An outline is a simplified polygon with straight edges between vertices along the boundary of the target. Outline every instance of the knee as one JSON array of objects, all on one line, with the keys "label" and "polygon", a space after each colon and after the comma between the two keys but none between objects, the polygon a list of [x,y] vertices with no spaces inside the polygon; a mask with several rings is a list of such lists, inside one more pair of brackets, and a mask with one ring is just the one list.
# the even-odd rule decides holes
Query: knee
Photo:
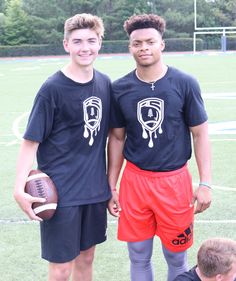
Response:
[{"label": "knee", "polygon": [[81,251],[79,256],[78,257],[77,259],[76,257],[75,263],[79,265],[79,266],[81,265],[85,267],[90,267],[92,264],[94,260],[94,251],[93,249],[89,250],[91,249],[85,251]]},{"label": "knee", "polygon": [[57,264],[51,263],[49,266],[49,280],[61,280],[65,281],[69,280],[69,278],[71,274],[72,268],[72,264],[70,263]]},{"label": "knee", "polygon": [[187,255],[186,251],[182,252],[174,252],[166,251],[165,254],[165,258],[168,264],[175,267],[181,267],[186,263]]},{"label": "knee", "polygon": [[94,260],[94,253],[89,252],[89,253],[82,254],[81,257],[82,260],[84,264],[88,265],[88,266],[92,264]]},{"label": "knee", "polygon": [[129,254],[129,258],[132,265],[139,268],[144,268],[144,269],[150,266],[151,262],[151,255],[144,249],[141,251],[130,251]]}]

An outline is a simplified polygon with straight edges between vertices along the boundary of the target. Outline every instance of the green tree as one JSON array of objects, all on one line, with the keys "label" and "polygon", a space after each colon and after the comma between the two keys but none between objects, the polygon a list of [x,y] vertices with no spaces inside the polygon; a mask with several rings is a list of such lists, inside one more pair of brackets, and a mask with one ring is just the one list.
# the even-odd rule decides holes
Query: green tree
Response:
[{"label": "green tree", "polygon": [[0,0],[0,13],[4,13],[5,11],[5,0]]},{"label": "green tree", "polygon": [[[98,15],[103,19],[105,27],[105,40],[115,40],[128,39],[124,31],[123,26],[124,21],[130,16],[134,14],[145,13],[156,13],[165,18],[167,24],[166,29],[165,38],[184,37],[192,37],[194,29],[194,0],[120,0],[118,1],[108,0],[9,0],[0,0],[0,31],[2,31],[0,37],[0,42],[13,45],[16,44],[30,43],[34,44],[58,42],[62,40],[64,23],[65,19],[77,13],[90,13]],[[199,27],[224,26],[236,26],[236,0],[216,0],[212,1],[202,0],[197,0],[197,8],[198,12],[197,21]]]},{"label": "green tree", "polygon": [[28,17],[26,13],[22,10],[22,4],[21,0],[9,0],[6,4],[6,14],[4,22],[4,42],[10,45],[18,45],[22,44],[27,43],[29,38],[30,38],[31,32],[31,31],[28,24]]}]

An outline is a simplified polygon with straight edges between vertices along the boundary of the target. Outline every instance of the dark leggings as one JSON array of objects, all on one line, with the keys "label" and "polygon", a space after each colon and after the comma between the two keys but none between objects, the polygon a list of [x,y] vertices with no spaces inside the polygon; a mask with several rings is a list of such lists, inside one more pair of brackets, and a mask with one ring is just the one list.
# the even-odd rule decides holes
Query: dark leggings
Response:
[{"label": "dark leggings", "polygon": [[[139,242],[128,242],[128,247],[130,262],[130,269],[131,281],[154,281],[153,267],[152,266],[151,260],[153,249],[153,238]],[[172,252],[168,250],[162,245],[162,250],[166,261],[168,266],[168,274],[167,281],[172,281],[178,275],[188,270],[187,261],[187,251],[181,252]]]}]

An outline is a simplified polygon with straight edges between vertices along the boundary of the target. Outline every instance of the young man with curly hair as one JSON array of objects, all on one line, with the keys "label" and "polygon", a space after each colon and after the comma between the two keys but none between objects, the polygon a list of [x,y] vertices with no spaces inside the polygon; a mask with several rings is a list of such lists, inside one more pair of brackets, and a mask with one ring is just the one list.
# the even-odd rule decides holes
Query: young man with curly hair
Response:
[{"label": "young man with curly hair", "polygon": [[[163,36],[165,29],[165,20],[158,15],[148,14],[131,16],[124,24],[125,31],[129,34],[129,50],[136,62],[136,69],[113,83],[113,93],[114,107],[112,111],[112,129],[109,135],[109,170],[108,175],[113,197],[109,203],[110,213],[115,216],[119,216],[118,239],[128,242],[128,248],[131,265],[131,281],[154,281],[151,259],[153,248],[153,239],[155,235],[160,237],[164,256],[168,265],[168,281],[172,281],[175,277],[187,269],[187,249],[193,244],[193,233],[194,213],[201,213],[211,205],[211,187],[210,148],[208,136],[208,129],[207,116],[197,81],[191,76],[164,63],[162,53],[165,47]],[[199,173],[199,186],[193,192],[192,181],[187,164],[192,155],[191,136],[193,140],[194,151]],[[124,159],[126,163],[121,180],[119,195],[116,190],[117,181]],[[194,202],[197,206],[194,211]]]}]

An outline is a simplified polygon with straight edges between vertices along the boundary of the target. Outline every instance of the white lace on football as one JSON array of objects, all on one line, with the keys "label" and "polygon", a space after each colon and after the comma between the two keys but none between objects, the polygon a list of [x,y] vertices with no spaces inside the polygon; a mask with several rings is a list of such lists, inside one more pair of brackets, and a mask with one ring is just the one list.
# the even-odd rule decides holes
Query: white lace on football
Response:
[{"label": "white lace on football", "polygon": [[29,182],[31,180],[41,178],[45,178],[49,177],[47,174],[43,173],[38,173],[40,174],[35,174],[30,176],[27,178],[27,182]]},{"label": "white lace on football", "polygon": [[33,209],[35,214],[39,214],[39,213],[44,211],[47,210],[51,210],[49,209],[55,210],[57,208],[57,204],[55,203],[49,203],[51,204],[46,204],[35,208]]}]

